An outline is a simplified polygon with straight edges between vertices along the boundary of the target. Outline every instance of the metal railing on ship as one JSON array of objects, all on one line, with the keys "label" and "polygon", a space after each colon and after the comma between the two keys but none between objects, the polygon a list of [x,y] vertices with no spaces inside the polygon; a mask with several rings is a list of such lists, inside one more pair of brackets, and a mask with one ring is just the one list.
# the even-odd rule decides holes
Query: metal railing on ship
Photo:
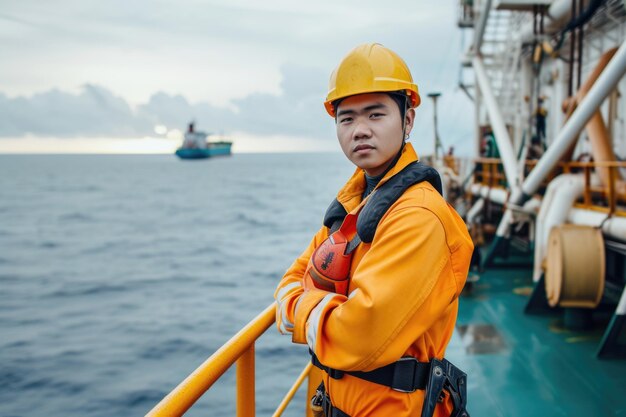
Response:
[{"label": "metal railing on ship", "polygon": [[[626,196],[617,192],[616,187],[617,180],[620,176],[618,170],[626,168],[626,161],[609,161],[603,162],[599,161],[597,162],[570,162],[563,164],[563,173],[574,173],[582,170],[585,178],[585,185],[583,193],[583,201],[575,203],[575,207],[583,208],[591,210],[603,212],[611,215],[626,216],[626,211],[618,209],[618,202],[626,203]],[[598,169],[608,170],[608,184],[594,187],[591,183],[591,175],[593,171]],[[600,206],[594,202],[598,199],[602,200],[605,204]]]},{"label": "metal railing on ship", "polygon": [[[237,395],[236,406],[236,417],[255,417],[255,342],[275,321],[275,312],[276,304],[272,303],[212,355],[164,398],[148,413],[145,417],[170,417],[181,416],[201,398],[211,387],[232,365],[236,363],[236,391]],[[280,417],[305,379],[308,377],[307,398],[311,398],[314,394],[321,377],[320,371],[309,363],[303,370],[274,412],[273,417]],[[306,417],[313,417],[307,400],[306,406]]]},{"label": "metal railing on ship", "polygon": [[[618,203],[626,204],[626,196],[617,192],[615,185],[619,176],[619,169],[626,169],[626,161],[572,162],[560,162],[546,178],[542,185],[544,187],[559,174],[566,173],[583,173],[585,180],[585,184],[582,201],[575,203],[575,207],[597,211],[619,216],[626,216],[626,211],[619,208]],[[479,158],[475,160],[474,182],[493,188],[506,188],[507,184],[501,160],[497,158]],[[591,181],[592,172],[606,169],[608,181],[606,185],[593,185]],[[525,165],[525,176],[536,166],[538,160],[526,160]]]}]

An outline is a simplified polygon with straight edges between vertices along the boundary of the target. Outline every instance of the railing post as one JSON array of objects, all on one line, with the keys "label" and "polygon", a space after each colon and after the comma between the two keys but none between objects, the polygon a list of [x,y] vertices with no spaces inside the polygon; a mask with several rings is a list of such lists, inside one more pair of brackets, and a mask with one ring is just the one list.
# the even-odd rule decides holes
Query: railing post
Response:
[{"label": "railing post", "polygon": [[591,167],[587,165],[585,165],[583,169],[584,169],[585,182],[584,195],[584,203],[587,208],[591,206],[592,205],[591,196]]},{"label": "railing post", "polygon": [[[311,371],[313,367],[312,363],[309,362],[305,367],[279,405],[272,417],[280,417],[283,413],[304,381],[304,379],[308,378]],[[309,403],[310,397],[304,399],[305,401],[307,410],[310,408]]]},{"label": "railing post", "polygon": [[251,344],[247,350],[243,353],[237,361],[236,375],[237,379],[237,417],[255,417],[255,353],[254,344]]},{"label": "railing post", "polygon": [[615,211],[616,207],[615,182],[616,180],[616,172],[617,167],[613,166],[609,166],[609,174],[608,195],[609,215],[613,215]]}]

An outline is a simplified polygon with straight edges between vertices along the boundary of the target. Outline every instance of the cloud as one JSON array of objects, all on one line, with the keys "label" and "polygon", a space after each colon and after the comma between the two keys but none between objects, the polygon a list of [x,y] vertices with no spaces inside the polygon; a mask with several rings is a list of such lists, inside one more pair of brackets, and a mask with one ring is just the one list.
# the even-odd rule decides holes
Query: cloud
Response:
[{"label": "cloud", "polygon": [[184,96],[159,92],[152,95],[148,101],[132,109],[125,99],[103,87],[90,84],[83,85],[79,93],[66,92],[55,89],[28,97],[10,98],[0,92],[0,136],[18,137],[28,135],[66,137],[133,137],[153,134],[154,126],[160,124],[173,128],[183,129],[190,120],[194,119],[202,129],[216,133],[238,131],[263,135],[279,134],[313,138],[325,136],[332,132],[332,122],[325,114],[322,103],[326,75],[320,70],[293,65],[284,65],[282,69],[281,94],[254,93],[242,98],[233,100],[230,107],[219,107],[206,102],[190,103]]},{"label": "cloud", "polygon": [[[310,138],[335,138],[332,120],[325,114],[322,104],[330,71],[350,49],[359,43],[377,41],[395,50],[406,60],[424,97],[428,92],[440,91],[440,132],[445,144],[469,141],[473,133],[471,105],[461,92],[455,91],[459,68],[457,55],[464,49],[461,32],[455,29],[456,1],[399,0],[392,9],[387,3],[359,0],[306,2],[233,0],[226,4],[217,0],[186,0],[155,5],[146,1],[97,3],[63,0],[50,4],[33,0],[6,3],[0,15],[0,63],[0,132],[0,136],[133,136],[154,135],[154,125],[162,124],[171,129],[183,129],[191,118],[195,119],[200,129],[215,132],[294,136]],[[432,105],[426,98],[418,112],[413,137],[430,146],[432,134]]]},{"label": "cloud", "polygon": [[233,101],[239,110],[239,114],[246,126],[254,126],[256,133],[266,134],[278,132],[295,135],[313,137],[326,136],[332,132],[333,121],[327,115],[323,107],[323,102],[327,85],[327,74],[322,70],[292,64],[281,66],[282,80],[280,86],[283,94],[277,95],[265,93],[256,93],[242,99]]},{"label": "cloud", "polygon": [[29,98],[24,97],[10,98],[0,92],[0,136],[22,136],[26,135],[45,136],[128,136],[144,130],[150,125],[149,120],[135,114],[124,99],[115,95],[104,87],[87,84],[81,88],[80,94],[72,94],[55,89],[42,93],[36,94]]},{"label": "cloud", "polygon": [[[171,129],[183,130],[190,120],[195,120],[199,129],[212,133],[227,134],[237,132],[266,137],[277,135],[313,139],[331,139],[335,137],[333,120],[325,113],[322,103],[327,86],[327,73],[322,69],[294,64],[286,64],[281,67],[280,92],[275,94],[255,92],[239,99],[233,99],[228,107],[221,107],[205,101],[192,102],[182,95],[159,92],[152,95],[147,102],[132,108],[126,100],[104,87],[91,84],[85,84],[77,94],[56,89],[28,97],[10,98],[0,92],[0,137],[43,136],[66,137],[140,137],[154,135],[154,126],[164,125]],[[440,89],[443,94],[439,102],[439,129],[445,147],[453,145],[459,154],[472,153],[472,114],[470,103],[463,94],[451,87]],[[417,112],[416,124],[412,136],[423,154],[430,152],[432,145],[432,103],[425,96],[428,91],[422,91],[423,103]]]},{"label": "cloud", "polygon": [[438,62],[446,39],[453,34],[458,38],[458,30],[453,30],[456,1],[434,2],[426,0],[398,0],[392,8],[385,2],[349,0],[338,2],[327,0],[312,2],[234,0],[227,2],[216,0],[183,0],[175,3],[113,0],[109,2],[83,2],[72,0],[49,2],[24,0],[17,2],[4,2],[0,18],[0,90],[12,97],[43,91],[53,87],[72,92],[78,84],[89,83],[105,86],[121,95],[133,106],[147,102],[152,93],[160,91],[181,95],[194,102],[203,101],[224,106],[234,98],[241,98],[253,92],[278,93],[281,66],[290,62],[311,67],[317,65],[328,73],[343,55],[358,43],[376,41],[384,43],[405,57],[411,67]]},{"label": "cloud", "polygon": [[[71,34],[40,24],[35,32],[46,32],[50,37],[72,43],[61,55],[41,56],[48,50],[55,51],[54,45],[36,46],[35,61],[20,59],[20,68],[5,74],[6,69],[0,69],[6,82],[0,92],[0,136],[17,137],[27,135],[67,137],[76,136],[140,137],[154,134],[154,125],[164,125],[171,129],[183,129],[192,118],[200,129],[214,133],[295,136],[314,139],[335,138],[334,125],[322,107],[330,71],[347,51],[358,43],[376,40],[390,47],[405,58],[422,93],[424,104],[418,109],[413,138],[429,150],[432,142],[432,103],[425,97],[428,92],[439,91],[444,94],[439,102],[439,130],[445,145],[454,144],[457,150],[472,150],[473,112],[468,99],[456,89],[461,33],[452,29],[454,16],[451,8],[407,7],[407,12],[393,19],[387,18],[387,5],[355,10],[360,19],[343,20],[343,9],[311,8],[307,5],[264,3],[256,8],[235,1],[234,5],[226,7],[211,5],[211,12],[222,17],[213,19],[221,27],[198,25],[203,16],[194,8],[200,3],[185,3],[184,18],[164,20],[162,10],[148,10],[135,19],[116,15],[115,19],[87,19],[77,27],[64,25]],[[36,92],[53,85],[62,87],[33,95],[17,88],[20,74],[28,74],[44,65],[39,59],[56,64],[47,68],[46,77],[34,77],[42,82]],[[84,13],[107,16],[106,7],[95,9],[85,7]],[[71,90],[76,79],[93,80],[76,92]],[[127,39],[126,32],[133,27],[138,36]],[[90,47],[86,50],[79,39],[84,39]],[[58,74],[64,74],[70,81],[61,81]],[[130,53],[122,43],[134,45]],[[232,16],[241,12],[243,17],[233,20]],[[20,29],[29,33],[34,30],[25,26]],[[322,17],[318,25],[310,20]]]},{"label": "cloud", "polygon": [[323,92],[326,87],[326,74],[320,70],[294,65],[286,65],[281,68],[282,81],[280,85],[281,93],[253,93],[239,99],[234,99],[230,107],[219,107],[206,102],[191,104],[183,96],[158,93],[152,96],[148,103],[139,106],[138,111],[142,116],[150,118],[159,124],[163,124],[169,127],[183,127],[191,119],[196,120],[200,128],[217,133],[239,131],[262,135],[272,135],[279,134],[313,138],[326,137],[332,133],[332,120],[327,117],[323,108]]}]

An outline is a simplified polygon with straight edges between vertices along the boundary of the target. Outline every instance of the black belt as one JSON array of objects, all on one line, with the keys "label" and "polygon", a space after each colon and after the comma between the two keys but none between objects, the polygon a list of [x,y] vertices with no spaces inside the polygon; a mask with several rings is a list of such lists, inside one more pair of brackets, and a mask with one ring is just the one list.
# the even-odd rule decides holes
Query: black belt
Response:
[{"label": "black belt", "polygon": [[346,374],[378,384],[383,385],[400,392],[412,392],[416,390],[425,390],[430,370],[430,362],[426,363],[420,362],[416,359],[412,357],[404,357],[396,362],[376,369],[368,372],[357,371],[347,372],[331,368],[324,365],[319,361],[316,355],[312,353],[312,364],[326,372],[332,379],[340,379]]}]

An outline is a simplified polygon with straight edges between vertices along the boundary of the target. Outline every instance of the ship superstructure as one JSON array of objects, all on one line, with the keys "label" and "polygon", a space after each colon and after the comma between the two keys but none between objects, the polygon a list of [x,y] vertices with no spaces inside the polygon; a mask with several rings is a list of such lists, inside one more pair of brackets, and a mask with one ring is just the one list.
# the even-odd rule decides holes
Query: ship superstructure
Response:
[{"label": "ship superstructure", "polygon": [[481,236],[494,234],[493,244],[485,251],[481,266],[489,266],[514,251],[529,254],[533,264],[534,294],[526,310],[537,311],[544,304],[565,308],[565,317],[569,326],[590,326],[593,309],[617,302],[615,314],[597,351],[600,357],[624,352],[618,337],[623,333],[626,298],[624,291],[624,256],[626,252],[626,163],[626,98],[623,94],[626,87],[626,8],[623,1],[553,1],[491,0],[475,1],[470,12],[462,0],[458,26],[463,30],[472,27],[473,37],[460,64],[465,68],[460,83],[474,101],[476,126],[475,142],[477,155],[473,182],[464,190],[473,196],[466,217],[468,226]]}]

